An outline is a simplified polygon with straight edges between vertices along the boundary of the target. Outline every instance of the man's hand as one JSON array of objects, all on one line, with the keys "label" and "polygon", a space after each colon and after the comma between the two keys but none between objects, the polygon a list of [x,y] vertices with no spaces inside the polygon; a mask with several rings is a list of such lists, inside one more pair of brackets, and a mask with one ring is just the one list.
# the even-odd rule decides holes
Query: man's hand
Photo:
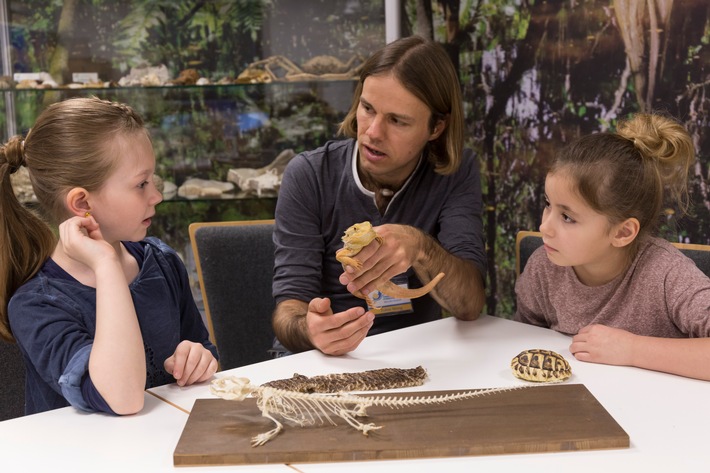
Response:
[{"label": "man's hand", "polygon": [[380,285],[405,272],[412,266],[421,246],[421,232],[411,227],[403,225],[388,224],[373,228],[381,238],[382,243],[374,241],[363,248],[355,257],[363,266],[358,270],[348,265],[343,273],[338,280],[354,295],[365,295],[377,289]]},{"label": "man's hand", "polygon": [[366,336],[374,321],[374,314],[367,312],[361,307],[355,307],[334,315],[332,311],[329,298],[314,298],[308,305],[308,310],[306,316],[306,324],[309,338],[313,346],[325,354],[332,355],[342,355],[355,350]]}]

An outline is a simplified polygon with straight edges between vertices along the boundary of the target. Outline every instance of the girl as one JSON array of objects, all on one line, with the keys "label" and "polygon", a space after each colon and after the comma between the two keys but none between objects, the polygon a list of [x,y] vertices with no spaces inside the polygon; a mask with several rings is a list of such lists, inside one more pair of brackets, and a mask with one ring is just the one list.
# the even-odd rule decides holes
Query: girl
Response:
[{"label": "girl", "polygon": [[[145,237],[161,195],[153,182],[155,159],[150,139],[141,118],[128,106],[92,98],[76,98],[48,106],[24,140],[14,136],[0,151],[0,226],[0,261],[0,336],[17,342],[26,364],[26,414],[72,405],[86,411],[101,411],[124,415],[141,411],[144,400],[144,389],[177,380],[180,386],[208,380],[217,371],[216,349],[211,343],[189,289],[187,273],[177,254],[158,239]],[[37,200],[50,223],[59,224],[57,241],[50,227],[17,201],[9,177],[22,166],[27,168]]]},{"label": "girl", "polygon": [[653,114],[640,114],[619,125],[617,133],[600,133],[581,138],[562,151],[554,162],[545,182],[545,207],[540,228],[545,244],[532,255],[516,285],[517,303],[516,320],[547,327],[572,335],[571,352],[577,360],[618,365],[628,365],[710,381],[710,312],[710,281],[694,264],[667,241],[652,236],[663,207],[665,189],[683,214],[688,208],[687,177],[694,160],[693,142],[684,128],[670,119]]}]

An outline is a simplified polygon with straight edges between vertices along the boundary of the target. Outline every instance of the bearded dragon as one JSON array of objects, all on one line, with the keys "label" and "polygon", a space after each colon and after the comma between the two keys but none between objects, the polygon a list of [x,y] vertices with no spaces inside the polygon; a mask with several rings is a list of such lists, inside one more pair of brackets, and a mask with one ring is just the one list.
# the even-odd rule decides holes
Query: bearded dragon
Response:
[{"label": "bearded dragon", "polygon": [[[362,263],[354,257],[365,247],[375,240],[382,245],[384,240],[374,230],[370,222],[365,221],[351,226],[346,230],[342,239],[344,246],[336,252],[336,259],[343,265],[343,269],[348,265],[356,269],[362,269]],[[388,296],[396,298],[406,298],[410,299],[420,297],[430,292],[444,276],[444,273],[440,273],[427,284],[421,288],[411,289],[403,288],[389,281],[379,284],[376,289]],[[356,295],[361,298],[368,300],[369,305],[373,305],[367,296]]]}]

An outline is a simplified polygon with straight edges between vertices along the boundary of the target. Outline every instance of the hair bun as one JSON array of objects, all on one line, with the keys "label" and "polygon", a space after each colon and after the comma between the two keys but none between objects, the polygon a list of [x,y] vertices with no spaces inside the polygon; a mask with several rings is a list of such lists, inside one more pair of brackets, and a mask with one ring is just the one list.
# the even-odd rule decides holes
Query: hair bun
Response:
[{"label": "hair bun", "polygon": [[685,127],[670,117],[654,114],[641,114],[634,115],[630,120],[620,123],[617,133],[621,136],[630,140],[648,165],[654,169],[660,179],[660,184],[666,187],[673,201],[677,203],[682,213],[686,213],[690,206],[690,200],[687,185],[689,171],[695,160],[695,150],[693,141]]},{"label": "hair bun", "polygon": [[647,114],[636,114],[632,119],[619,123],[617,133],[621,136],[630,140],[638,150],[644,158],[656,159],[663,163],[668,162],[675,162],[685,156],[694,156],[694,149],[687,132],[683,126],[672,119],[661,115]]}]

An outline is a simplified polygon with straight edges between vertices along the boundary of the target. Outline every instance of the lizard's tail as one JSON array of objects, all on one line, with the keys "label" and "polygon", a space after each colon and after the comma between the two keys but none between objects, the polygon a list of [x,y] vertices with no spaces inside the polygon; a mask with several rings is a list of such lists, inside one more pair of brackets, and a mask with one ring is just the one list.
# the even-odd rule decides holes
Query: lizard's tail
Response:
[{"label": "lizard's tail", "polygon": [[399,286],[389,281],[379,288],[380,292],[388,296],[398,298],[407,298],[411,299],[420,297],[430,292],[446,274],[444,273],[440,273],[423,287],[414,289],[407,289]]}]

